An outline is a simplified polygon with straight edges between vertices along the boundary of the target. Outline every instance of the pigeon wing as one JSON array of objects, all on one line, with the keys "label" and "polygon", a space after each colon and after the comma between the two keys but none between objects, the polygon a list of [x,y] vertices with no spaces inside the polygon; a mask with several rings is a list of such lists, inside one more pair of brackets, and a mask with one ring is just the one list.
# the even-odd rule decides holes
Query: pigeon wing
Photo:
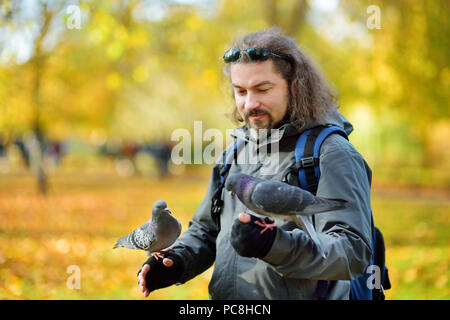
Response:
[{"label": "pigeon wing", "polygon": [[311,193],[298,187],[293,186],[285,183],[273,181],[265,181],[257,184],[251,197],[253,204],[267,213],[271,213],[281,215],[299,215],[308,216],[323,212],[338,210],[345,208],[347,201],[340,199],[328,199],[315,196]]},{"label": "pigeon wing", "polygon": [[[299,188],[279,182],[268,182],[260,182],[255,188],[253,192],[252,199],[255,205],[263,209],[264,211],[280,215],[292,215],[294,221],[305,231],[315,244],[317,250],[322,257],[326,258],[316,231],[310,219],[310,217],[303,214],[297,214],[303,211],[315,202],[315,198],[314,196]],[[309,213],[314,215],[314,212]]]},{"label": "pigeon wing", "polygon": [[150,220],[135,230],[128,236],[129,240],[128,242],[132,244],[136,249],[147,250],[155,243],[157,239],[156,234],[153,227],[152,220]]},{"label": "pigeon wing", "polygon": [[281,215],[301,214],[306,202],[304,195],[305,191],[299,188],[281,182],[271,181],[258,182],[251,195],[251,201],[255,207],[261,210],[260,213],[269,213]]}]

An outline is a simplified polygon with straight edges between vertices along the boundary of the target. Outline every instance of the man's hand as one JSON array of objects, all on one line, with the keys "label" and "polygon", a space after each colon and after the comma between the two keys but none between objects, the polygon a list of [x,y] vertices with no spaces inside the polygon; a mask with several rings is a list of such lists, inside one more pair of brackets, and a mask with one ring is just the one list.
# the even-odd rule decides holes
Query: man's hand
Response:
[{"label": "man's hand", "polygon": [[233,223],[231,234],[231,243],[234,248],[241,256],[248,257],[264,258],[272,247],[278,229],[269,223],[268,219],[263,220],[247,213],[240,213],[238,219]]},{"label": "man's hand", "polygon": [[140,289],[146,298],[153,291],[157,289],[164,288],[179,282],[184,269],[183,263],[180,257],[174,254],[166,254],[170,256],[163,259],[157,259],[153,256],[146,261],[141,269],[138,273],[138,282]]},{"label": "man's hand", "polygon": [[[139,272],[138,275],[138,282],[139,286],[145,297],[147,297],[150,293],[146,286],[146,277],[151,268],[150,264],[146,263]],[[163,265],[167,267],[171,267],[173,264],[173,260],[172,260],[168,258],[164,258],[163,261]]]}]

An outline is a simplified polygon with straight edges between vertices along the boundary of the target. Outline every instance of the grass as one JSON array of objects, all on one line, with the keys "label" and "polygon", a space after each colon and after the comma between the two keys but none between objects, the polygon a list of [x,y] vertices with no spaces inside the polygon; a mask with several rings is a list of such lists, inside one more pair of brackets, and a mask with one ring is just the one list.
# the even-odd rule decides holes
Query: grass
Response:
[{"label": "grass", "polygon": [[[123,249],[111,250],[118,237],[127,233],[149,219],[153,202],[163,198],[182,224],[184,231],[197,207],[203,198],[209,177],[209,170],[196,170],[177,177],[159,181],[149,177],[121,178],[112,173],[79,173],[68,171],[52,175],[49,195],[43,197],[37,193],[34,178],[25,174],[0,176],[0,299],[144,299],[138,288],[136,274],[146,259],[144,252]],[[387,249],[387,262],[393,288],[386,293],[389,299],[450,299],[449,270],[450,237],[448,232],[450,225],[448,216],[450,204],[448,190],[440,189],[440,193],[430,192],[425,189],[415,189],[375,186],[372,195],[372,204],[376,224],[384,233]],[[183,285],[175,286],[153,292],[149,299],[208,299],[208,285],[212,268]],[[71,275],[66,271],[71,264],[79,267],[81,279],[80,289],[68,289],[67,282]]]},{"label": "grass", "polygon": [[383,232],[386,244],[386,259],[392,285],[392,289],[386,292],[389,299],[450,299],[450,286],[449,282],[450,274],[450,237],[449,233],[450,221],[448,216],[450,207],[450,202],[448,196],[444,198],[419,196],[414,191],[407,197],[374,193],[372,201],[375,223]]}]

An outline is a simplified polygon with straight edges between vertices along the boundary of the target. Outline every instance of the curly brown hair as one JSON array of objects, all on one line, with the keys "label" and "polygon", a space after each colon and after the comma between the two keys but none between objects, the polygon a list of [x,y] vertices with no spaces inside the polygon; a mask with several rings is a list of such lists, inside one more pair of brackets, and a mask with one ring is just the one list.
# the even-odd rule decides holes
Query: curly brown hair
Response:
[{"label": "curly brown hair", "polygon": [[[232,42],[230,47],[243,50],[253,47],[257,47],[264,48],[284,58],[275,57],[271,55],[269,57],[273,62],[276,70],[287,80],[289,89],[289,103],[288,108],[289,120],[301,130],[307,120],[315,120],[325,125],[325,117],[337,103],[337,93],[333,90],[328,82],[321,74],[320,70],[315,64],[300,48],[293,39],[283,34],[283,31],[277,27],[273,27],[268,29],[249,34]],[[228,79],[231,79],[230,72],[231,63],[248,63],[252,61],[246,52],[242,51],[239,60],[225,65],[224,72]],[[244,121],[235,107],[231,115],[232,119],[237,123]]]}]

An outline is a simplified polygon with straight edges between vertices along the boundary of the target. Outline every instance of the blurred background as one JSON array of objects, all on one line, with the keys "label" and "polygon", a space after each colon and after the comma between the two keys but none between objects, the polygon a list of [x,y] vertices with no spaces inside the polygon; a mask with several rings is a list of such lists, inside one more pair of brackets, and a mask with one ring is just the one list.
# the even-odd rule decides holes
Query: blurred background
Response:
[{"label": "blurred background", "polygon": [[[340,111],[353,123],[355,130],[350,139],[373,169],[372,204],[375,222],[385,235],[387,260],[392,286],[387,293],[387,299],[449,299],[450,198],[449,37],[448,1],[406,0],[391,1],[287,0],[111,0],[62,1],[40,0],[1,0],[0,5],[0,299],[142,299],[135,276],[146,258],[143,252],[112,248],[117,238],[128,233],[150,218],[152,203],[163,198],[185,229],[206,191],[211,165],[174,164],[169,157],[176,142],[170,138],[175,129],[183,128],[193,133],[194,121],[202,120],[202,131],[214,127],[224,134],[235,126],[228,116],[233,109],[229,86],[222,72],[222,56],[230,41],[237,36],[276,25],[284,29],[318,64],[339,93]],[[210,269],[190,282],[154,292],[148,299],[208,299],[207,288],[211,274]]]}]

